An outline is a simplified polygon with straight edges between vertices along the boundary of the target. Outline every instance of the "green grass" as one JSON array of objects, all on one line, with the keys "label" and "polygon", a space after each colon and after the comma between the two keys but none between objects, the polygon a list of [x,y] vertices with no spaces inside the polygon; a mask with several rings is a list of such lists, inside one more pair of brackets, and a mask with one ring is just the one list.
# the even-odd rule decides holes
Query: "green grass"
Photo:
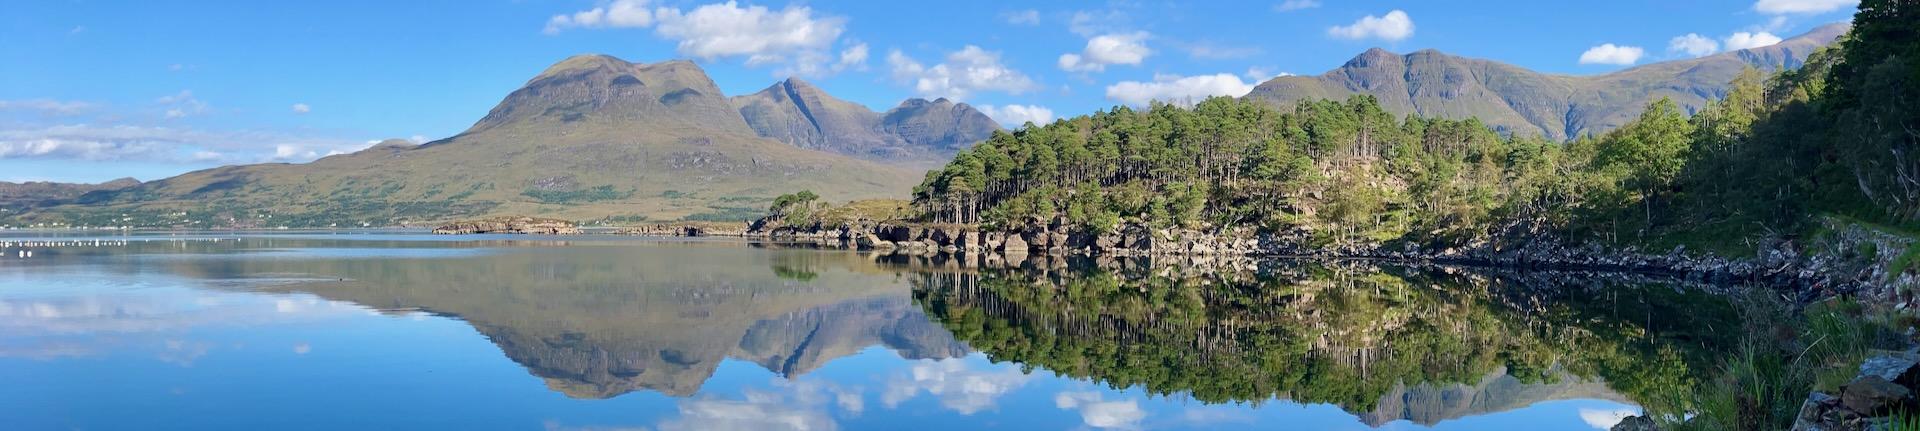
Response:
[{"label": "green grass", "polygon": [[1900,274],[1908,272],[1920,272],[1920,242],[1916,242],[1908,247],[1906,251],[1897,257],[1890,263],[1888,273],[1889,279],[1897,278]]},{"label": "green grass", "polygon": [[1900,410],[1893,413],[1887,429],[1891,431],[1920,431],[1920,415],[1917,415],[1913,412],[1905,410]]},{"label": "green grass", "polygon": [[1716,376],[1694,391],[1694,417],[1683,423],[1670,424],[1670,429],[1688,430],[1749,429],[1788,429],[1807,395],[1812,390],[1833,393],[1856,376],[1859,365],[1874,349],[1896,347],[1900,336],[1896,328],[1907,323],[1896,315],[1869,311],[1861,304],[1849,299],[1836,299],[1808,306],[1797,319],[1782,303],[1761,291],[1739,299],[1745,322],[1739,351],[1722,363]]},{"label": "green grass", "polygon": [[523,191],[522,195],[536,199],[542,203],[555,204],[564,204],[606,201],[624,199],[632,196],[634,192],[630,189],[624,192],[616,191],[612,185],[603,185],[583,190],[555,191],[530,189]]}]

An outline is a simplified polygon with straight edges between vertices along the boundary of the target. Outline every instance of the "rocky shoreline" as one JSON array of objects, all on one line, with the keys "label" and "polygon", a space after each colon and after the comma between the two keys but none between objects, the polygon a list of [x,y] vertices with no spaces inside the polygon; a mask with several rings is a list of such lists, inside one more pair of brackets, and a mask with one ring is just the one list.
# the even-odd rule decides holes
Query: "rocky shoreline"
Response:
[{"label": "rocky shoreline", "polygon": [[573,235],[582,233],[577,226],[570,221],[520,216],[506,216],[485,219],[461,221],[434,228],[431,233],[446,235],[477,234],[532,234],[555,235]]},{"label": "rocky shoreline", "polygon": [[1017,229],[993,231],[973,225],[867,221],[832,225],[788,226],[768,218],[734,228],[686,224],[623,229],[624,234],[667,236],[725,236],[814,243],[818,246],[903,254],[1000,254],[1013,261],[1015,255],[1040,254],[1109,256],[1226,256],[1358,259],[1520,269],[1622,272],[1670,277],[1705,283],[1752,283],[1772,286],[1794,294],[1801,303],[1845,294],[1903,309],[1913,305],[1908,293],[1920,289],[1920,275],[1894,272],[1895,253],[1880,253],[1876,250],[1905,250],[1913,240],[1850,224],[1829,222],[1832,235],[1799,243],[1779,239],[1761,245],[1756,257],[1730,258],[1676,248],[1663,253],[1605,247],[1591,242],[1577,243],[1541,236],[1516,234],[1451,246],[1436,246],[1402,242],[1318,245],[1304,232],[1272,233],[1243,229],[1200,230],[1155,228],[1137,223],[1125,223],[1109,232],[1095,233],[1066,224],[1064,220],[1032,221]]}]

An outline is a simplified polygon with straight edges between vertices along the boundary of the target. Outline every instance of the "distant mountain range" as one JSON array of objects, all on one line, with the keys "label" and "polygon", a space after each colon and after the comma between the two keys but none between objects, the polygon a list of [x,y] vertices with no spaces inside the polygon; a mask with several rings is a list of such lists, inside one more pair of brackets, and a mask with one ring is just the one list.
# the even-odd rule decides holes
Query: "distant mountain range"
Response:
[{"label": "distant mountain range", "polygon": [[32,181],[17,183],[0,181],[0,211],[18,210],[47,203],[74,199],[88,192],[99,190],[114,190],[137,186],[141,182],[132,178],[122,178],[98,184],[67,183]]},{"label": "distant mountain range", "polygon": [[1748,66],[1765,71],[1799,67],[1809,54],[1846,33],[1848,23],[1829,24],[1770,46],[1721,53],[1698,58],[1654,63],[1601,75],[1575,76],[1542,73],[1495,61],[1460,57],[1428,49],[1400,56],[1377,48],[1364,52],[1341,67],[1317,76],[1282,76],[1258,85],[1246,98],[1271,102],[1286,109],[1301,99],[1343,99],[1355,94],[1372,94],[1392,113],[1459,119],[1474,117],[1491,126],[1515,133],[1537,134],[1562,139],[1611,130],[1636,117],[1648,103],[1667,96],[1692,113],[1725,93],[1729,82]]},{"label": "distant mountain range", "polygon": [[[840,99],[801,79],[789,78],[752,94],[727,98],[697,64],[683,60],[640,65],[602,54],[566,58],[526,82],[464,133],[421,145],[391,140],[352,154],[331,156],[304,164],[266,164],[220,167],[141,184],[122,181],[100,185],[0,185],[0,225],[54,221],[86,226],[277,227],[417,224],[495,214],[539,215],[580,220],[599,218],[733,220],[755,217],[774,196],[810,188],[830,200],[905,196],[922,172],[1001,129],[975,107],[946,100],[909,99],[883,113]],[[1394,113],[1453,118],[1475,117],[1498,130],[1563,139],[1610,130],[1635,117],[1648,102],[1667,96],[1692,111],[1725,93],[1728,83],[1747,66],[1769,71],[1800,66],[1809,53],[1846,33],[1847,23],[1827,25],[1775,45],[1652,64],[1595,76],[1549,75],[1494,61],[1459,57],[1428,49],[1401,56],[1376,48],[1323,75],[1279,77],[1261,84],[1245,97],[1289,109],[1299,100],[1371,94]]]},{"label": "distant mountain range", "polygon": [[811,84],[796,78],[789,78],[754,94],[732,97],[730,101],[757,134],[796,146],[883,161],[926,161],[943,163],[955,153],[985,139],[1000,128],[991,118],[964,103],[954,103],[944,98],[928,101],[924,99],[909,99],[884,113],[877,113],[862,105],[837,99]]},{"label": "distant mountain range", "polygon": [[832,201],[904,196],[922,175],[911,166],[933,165],[1000,128],[972,107],[943,100],[909,100],[882,115],[832,97],[794,78],[759,93],[728,100],[699,66],[685,60],[640,65],[604,55],[580,55],[563,60],[526,82],[464,133],[420,145],[389,140],[359,152],[322,158],[307,164],[260,164],[214,168],[123,188],[108,188],[37,201],[42,208],[16,220],[20,224],[51,220],[85,226],[268,227],[396,225],[496,214],[527,214],[582,220],[618,216],[625,220],[656,219],[742,220],[758,216],[773,196],[809,188]]}]

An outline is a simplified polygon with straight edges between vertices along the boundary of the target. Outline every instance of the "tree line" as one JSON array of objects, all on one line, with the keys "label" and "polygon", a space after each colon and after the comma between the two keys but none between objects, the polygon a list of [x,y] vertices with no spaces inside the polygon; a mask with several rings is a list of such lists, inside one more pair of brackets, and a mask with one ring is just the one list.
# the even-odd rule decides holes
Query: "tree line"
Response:
[{"label": "tree line", "polygon": [[1920,6],[1911,0],[1863,0],[1852,31],[1833,46],[1814,52],[1800,68],[1766,76],[1750,68],[1734,80],[1724,96],[1693,114],[1665,98],[1651,103],[1637,119],[1609,132],[1560,141],[1494,130],[1475,119],[1456,120],[1391,115],[1371,96],[1359,95],[1340,101],[1302,100],[1287,108],[1217,96],[1187,107],[1159,103],[1141,110],[1125,106],[995,134],[928,175],[914,190],[913,203],[924,220],[1006,227],[1058,218],[1099,233],[1130,219],[1160,227],[1304,230],[1327,242],[1458,238],[1519,226],[1535,226],[1614,243],[1656,242],[1665,237],[1727,237],[1716,233],[1768,234],[1803,230],[1813,216],[1829,214],[1898,226],[1920,221],[1920,101]]}]

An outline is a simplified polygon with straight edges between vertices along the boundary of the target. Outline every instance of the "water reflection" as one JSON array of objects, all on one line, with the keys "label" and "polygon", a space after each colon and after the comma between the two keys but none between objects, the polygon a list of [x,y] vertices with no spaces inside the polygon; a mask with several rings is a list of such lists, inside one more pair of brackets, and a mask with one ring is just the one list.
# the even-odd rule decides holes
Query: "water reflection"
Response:
[{"label": "water reflection", "polygon": [[[956,337],[992,358],[1079,379],[1095,380],[1115,389],[1140,387],[1156,395],[1187,396],[1209,403],[1260,403],[1275,399],[1338,405],[1374,427],[1399,419],[1427,425],[1453,418],[1515,409],[1547,400],[1605,399],[1681,411],[1671,398],[1695,382],[1692,371],[1710,364],[1708,355],[1731,342],[1710,329],[1735,326],[1733,309],[1702,291],[1624,278],[1574,276],[1460,273],[1374,266],[1366,263],[1234,262],[1190,266],[1059,260],[1009,269],[926,273],[914,281],[916,301]],[[1127,418],[1124,407],[1081,394],[1056,398],[1060,406],[1096,406],[1104,422]]]},{"label": "water reflection", "polygon": [[[611,238],[483,238],[477,242],[399,235],[253,236],[221,241],[126,241],[114,247],[43,248],[41,256],[0,264],[0,384],[0,420],[21,419],[4,411],[65,411],[24,428],[117,428],[114,415],[92,414],[117,403],[28,389],[59,380],[154,407],[141,412],[185,428],[227,428],[219,424],[286,425],[265,414],[223,419],[174,413],[210,404],[267,412],[284,404],[255,403],[264,393],[340,407],[354,416],[303,419],[313,428],[440,427],[586,429],[967,429],[996,425],[1026,428],[1205,429],[1282,421],[1313,429],[1356,429],[1400,423],[1468,429],[1602,427],[1639,410],[1679,409],[1664,396],[1693,382],[1707,352],[1726,346],[1711,327],[1727,327],[1731,309],[1697,290],[1627,279],[1510,274],[1284,261],[1104,261],[1039,257],[1011,264],[980,258],[883,256],[702,241],[653,241]],[[482,407],[454,422],[413,422],[418,413],[457,405]],[[313,385],[380,388],[284,392]],[[116,375],[109,385],[78,377],[90,373]],[[128,389],[163,387],[163,396]],[[154,369],[125,357],[166,365]]]}]

